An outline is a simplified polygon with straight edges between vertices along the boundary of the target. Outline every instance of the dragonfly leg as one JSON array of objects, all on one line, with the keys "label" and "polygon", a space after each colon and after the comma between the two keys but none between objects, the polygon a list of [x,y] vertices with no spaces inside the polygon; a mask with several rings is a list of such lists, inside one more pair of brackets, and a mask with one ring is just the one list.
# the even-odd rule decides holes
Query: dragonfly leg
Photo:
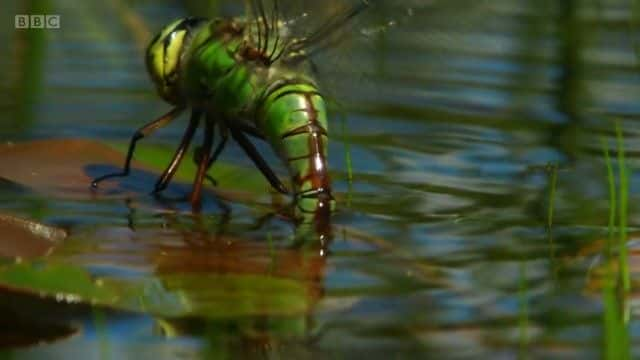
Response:
[{"label": "dragonfly leg", "polygon": [[124,177],[129,174],[131,162],[137,142],[141,139],[149,135],[159,128],[163,127],[175,119],[184,109],[184,107],[176,107],[164,115],[140,128],[135,132],[130,141],[124,166],[121,172],[104,175],[93,180],[91,184],[92,188],[97,188],[99,183],[107,179],[117,177]]},{"label": "dragonfly leg", "polygon": [[[204,146],[200,145],[202,146],[198,146],[194,149],[193,156],[193,161],[196,166],[196,167],[200,165],[199,164],[201,160],[204,155]],[[215,127],[213,130],[212,137],[215,138]],[[208,165],[207,169],[207,171],[209,167]]]},{"label": "dragonfly leg", "polygon": [[176,151],[172,160],[168,166],[156,182],[153,193],[156,194],[164,190],[168,185],[178,168],[180,163],[186,152],[194,136],[198,126],[201,112],[197,110],[193,110],[192,112],[190,121],[181,141],[180,145]]},{"label": "dragonfly leg", "polygon": [[[221,142],[217,145],[209,159],[206,169],[207,172],[213,165],[225,147],[226,143],[227,143],[228,137],[227,133],[223,133],[221,136]],[[195,164],[198,165],[203,155],[203,151],[202,146],[199,146],[194,153],[193,159]],[[211,182],[215,186],[217,186],[217,181],[211,176],[205,173],[205,178]]]},{"label": "dragonfly leg", "polygon": [[201,193],[203,182],[211,154],[212,146],[213,148],[214,126],[215,124],[211,118],[206,118],[205,123],[205,128],[202,156],[199,160],[199,163],[190,199],[193,211],[199,211],[201,208]]},{"label": "dragonfly leg", "polygon": [[[207,165],[207,171],[210,169],[217,159],[225,147],[228,139],[228,135],[226,132],[221,135],[221,140],[220,142],[215,149]],[[217,186],[217,182],[212,176],[208,175],[206,175],[207,179],[215,186]]]},{"label": "dragonfly leg", "polygon": [[244,134],[241,130],[231,127],[229,129],[232,136],[254,163],[256,166],[262,173],[274,189],[284,194],[289,194],[288,190],[282,183],[259,153],[255,147]]},{"label": "dragonfly leg", "polygon": [[265,136],[256,127],[243,122],[238,122],[238,123],[234,125],[237,129],[252,136],[260,139],[265,140]]},{"label": "dragonfly leg", "polygon": [[209,161],[207,165],[207,170],[213,165],[225,147],[228,139],[228,137],[227,133],[223,133],[221,136],[221,140],[220,142],[213,152]]}]

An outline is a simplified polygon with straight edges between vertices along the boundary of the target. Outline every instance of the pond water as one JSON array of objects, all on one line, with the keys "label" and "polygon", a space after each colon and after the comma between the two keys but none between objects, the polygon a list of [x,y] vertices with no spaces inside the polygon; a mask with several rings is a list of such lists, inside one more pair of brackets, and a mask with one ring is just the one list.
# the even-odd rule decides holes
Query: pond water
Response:
[{"label": "pond water", "polygon": [[[597,358],[640,353],[637,343],[640,334],[633,310],[636,226],[639,179],[633,170],[640,165],[640,63],[637,20],[625,0],[547,2],[531,0],[433,1],[380,3],[351,24],[349,38],[337,49],[318,55],[319,79],[332,99],[329,159],[338,204],[333,221],[334,239],[324,257],[314,245],[290,247],[292,223],[269,212],[270,193],[247,186],[230,195],[206,191],[202,215],[193,215],[186,199],[190,181],[175,181],[163,201],[148,195],[156,176],[140,170],[126,181],[128,196],[90,196],[57,190],[4,175],[0,187],[1,211],[67,230],[70,236],[25,261],[23,254],[4,254],[4,272],[20,270],[57,285],[2,286],[5,300],[0,302],[8,316],[0,325],[8,356],[19,358],[81,356],[85,358],[344,358],[356,355],[377,358]],[[158,98],[144,68],[142,52],[150,35],[174,18],[205,12],[236,15],[243,11],[237,2],[157,1],[47,1],[45,13],[61,14],[61,29],[14,30],[13,14],[42,12],[39,2],[14,0],[0,26],[0,40],[8,49],[0,59],[0,140],[17,144],[71,138],[123,147],[135,129],[170,109]],[[617,257],[605,260],[611,205],[605,148],[611,152],[614,176],[618,179],[617,140],[623,140],[629,185],[627,225],[631,290],[609,292],[601,275],[607,263],[618,273]],[[225,150],[220,162],[238,167],[241,175],[213,170],[221,192],[230,184],[262,176],[234,143]],[[46,168],[68,165],[85,147],[63,147],[62,156],[52,142],[25,158]],[[168,159],[186,127],[186,117],[143,141]],[[116,168],[97,161],[82,170],[91,178]],[[287,172],[266,145],[256,144],[280,175]],[[88,273],[90,285],[73,282],[78,269]],[[99,282],[119,295],[103,295],[90,287]],[[5,157],[3,175],[15,171]],[[618,195],[625,184],[615,180]],[[65,182],[49,174],[51,183]]]}]

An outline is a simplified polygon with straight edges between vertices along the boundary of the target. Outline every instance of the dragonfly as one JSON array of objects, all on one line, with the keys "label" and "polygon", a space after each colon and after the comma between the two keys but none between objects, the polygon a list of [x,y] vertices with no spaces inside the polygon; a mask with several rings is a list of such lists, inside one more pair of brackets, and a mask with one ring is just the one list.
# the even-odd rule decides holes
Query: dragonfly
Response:
[{"label": "dragonfly", "polygon": [[[153,193],[157,194],[166,189],[184,157],[199,127],[204,127],[203,143],[195,152],[194,159],[198,166],[189,199],[194,211],[200,211],[203,183],[207,176],[207,172],[216,161],[231,137],[239,145],[274,189],[281,193],[292,195],[295,204],[294,218],[313,220],[319,234],[326,234],[330,215],[335,206],[327,160],[329,133],[327,105],[314,77],[310,58],[313,52],[334,40],[336,31],[369,7],[369,1],[360,1],[336,12],[333,16],[301,36],[289,30],[290,22],[284,21],[279,1],[252,0],[247,2],[249,16],[225,19],[213,19],[189,17],[173,21],[162,29],[151,41],[146,52],[147,69],[160,97],[174,107],[170,111],[136,130],[131,139],[122,171],[104,175],[93,180],[92,187],[96,188],[105,180],[126,176],[130,173],[131,163],[137,142],[170,123],[186,110],[191,110],[190,119],[174,156],[156,182]],[[292,188],[286,187],[250,139],[267,142],[284,163],[289,172]],[[221,140],[214,149],[214,138],[217,132]]]}]

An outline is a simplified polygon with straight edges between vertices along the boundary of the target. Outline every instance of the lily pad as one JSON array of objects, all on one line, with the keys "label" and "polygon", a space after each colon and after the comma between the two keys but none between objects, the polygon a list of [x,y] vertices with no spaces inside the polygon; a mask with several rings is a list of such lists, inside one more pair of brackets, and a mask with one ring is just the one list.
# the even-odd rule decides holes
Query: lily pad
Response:
[{"label": "lily pad", "polygon": [[0,214],[0,257],[15,258],[33,258],[43,256],[47,254],[61,241],[68,235],[64,230],[48,226],[34,221],[23,219],[7,214]]},{"label": "lily pad", "polygon": [[44,140],[21,143],[6,143],[0,146],[0,177],[47,194],[59,197],[76,198],[86,198],[92,196],[89,187],[91,176],[84,170],[88,164],[101,163],[115,165],[121,163],[123,157],[119,152],[105,145],[95,142],[84,140]]},{"label": "lily pad", "polygon": [[[217,183],[216,187],[219,193],[224,194],[234,194],[237,196],[243,195],[264,196],[272,191],[272,188],[257,169],[244,167],[218,160],[212,167],[208,173],[214,177]],[[141,163],[144,168],[150,169],[159,173],[165,169],[174,153],[175,149],[165,146],[161,146],[153,144],[137,145],[135,158]],[[197,167],[191,158],[192,156],[188,153],[174,177],[177,182],[191,185],[197,171]],[[128,145],[120,143],[113,143],[112,147],[125,155]],[[204,185],[211,187],[210,182]]]},{"label": "lily pad", "polygon": [[[23,259],[41,257],[53,251],[54,247],[62,242],[67,235],[64,230],[45,225],[31,220],[24,219],[8,214],[0,214],[0,258]],[[47,321],[32,321],[21,316],[20,311],[3,311],[3,315],[0,321],[0,347],[12,346],[26,346],[46,341],[51,341],[67,337],[75,333],[77,329],[73,326]],[[0,302],[0,308],[8,309],[3,304],[24,304],[24,296],[17,294],[12,294],[16,296],[3,296]]]},{"label": "lily pad", "polygon": [[[300,321],[312,311],[322,294],[322,281],[325,269],[325,259],[318,250],[281,248],[265,242],[179,228],[143,228],[135,231],[125,228],[73,229],[73,235],[65,239],[65,231],[8,216],[0,217],[0,230],[7,240],[0,239],[0,252],[5,258],[0,264],[0,298],[0,311],[20,315],[20,322],[37,324],[54,312],[59,318],[52,325],[65,327],[76,314],[95,308],[152,315],[168,324],[190,319],[223,322],[267,317],[275,323],[274,316],[296,326],[277,325],[286,328],[300,329]],[[88,140],[48,140],[0,145],[0,178],[9,184],[15,184],[54,199],[95,200],[106,198],[148,194],[159,174],[169,161],[175,149],[145,144],[139,146],[131,176],[105,181],[96,192],[90,189],[90,182],[95,177],[120,170],[128,144],[107,145]],[[270,187],[257,170],[220,162],[210,172],[218,182],[218,188],[208,187],[214,194],[255,203],[256,199],[270,196]],[[196,168],[188,156],[174,178],[174,185],[189,190]]]},{"label": "lily pad", "polygon": [[[170,161],[176,149],[168,147],[142,143],[137,146],[130,176],[106,181],[100,184],[100,188],[97,192],[90,188],[91,180],[105,174],[121,171],[128,145],[127,143],[104,144],[99,142],[80,139],[55,139],[20,143],[6,143],[0,146],[0,178],[34,189],[42,193],[60,198],[81,199],[93,199],[110,195],[148,194],[153,187],[155,181]],[[271,188],[259,172],[253,169],[222,162],[217,162],[209,172],[214,176],[219,185],[216,189],[216,193],[232,197],[249,199],[270,194]],[[191,154],[187,154],[174,178],[174,183],[190,189],[197,168],[191,159]],[[212,191],[213,186],[205,184]]]},{"label": "lily pad", "polygon": [[[118,256],[117,244],[109,244],[101,249],[86,243],[86,238],[69,239],[46,258],[27,262],[6,262],[0,266],[0,289],[7,293],[20,293],[65,304],[89,305],[148,314],[164,318],[226,318],[242,316],[281,315],[301,315],[309,313],[319,298],[324,262],[323,257],[300,250],[273,249],[261,243],[245,241],[217,241],[211,236],[208,244],[195,247],[185,244],[169,248],[165,245],[170,237],[178,238],[185,234],[164,230],[151,230],[143,235],[147,240],[156,238],[158,242],[150,242],[138,248],[128,248],[132,252],[126,257]],[[114,271],[100,271],[105,267],[124,269],[136,265],[135,256],[142,257],[141,267],[131,273]]]}]

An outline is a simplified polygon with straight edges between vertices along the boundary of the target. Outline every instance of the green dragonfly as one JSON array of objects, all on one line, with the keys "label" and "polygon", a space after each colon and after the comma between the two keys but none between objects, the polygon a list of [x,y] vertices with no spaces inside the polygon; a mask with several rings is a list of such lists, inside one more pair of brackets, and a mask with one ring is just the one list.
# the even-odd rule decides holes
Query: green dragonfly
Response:
[{"label": "green dragonfly", "polygon": [[[137,142],[177,118],[184,110],[191,109],[191,116],[181,142],[173,158],[154,186],[154,194],[163,191],[169,184],[201,123],[204,125],[204,141],[194,157],[198,166],[190,198],[193,210],[199,212],[201,205],[201,191],[207,171],[217,159],[227,143],[229,136],[240,146],[274,188],[281,193],[294,195],[295,219],[312,219],[319,233],[326,234],[331,211],[334,205],[327,162],[328,132],[328,116],[325,101],[314,78],[309,58],[313,51],[327,44],[335,32],[368,7],[369,2],[363,1],[336,11],[333,16],[303,36],[290,31],[288,23],[283,19],[279,1],[252,0],[247,3],[248,13],[247,17],[227,19],[210,19],[190,17],[174,21],[161,30],[150,43],[146,52],[147,69],[162,99],[174,106],[172,110],[137,130],[131,139],[123,171],[96,178],[91,184],[95,188],[104,180],[128,175]],[[268,142],[286,165],[290,173],[293,189],[288,189],[277,176],[250,140],[249,136]],[[214,136],[217,131],[220,135],[220,141],[214,149]]]}]

